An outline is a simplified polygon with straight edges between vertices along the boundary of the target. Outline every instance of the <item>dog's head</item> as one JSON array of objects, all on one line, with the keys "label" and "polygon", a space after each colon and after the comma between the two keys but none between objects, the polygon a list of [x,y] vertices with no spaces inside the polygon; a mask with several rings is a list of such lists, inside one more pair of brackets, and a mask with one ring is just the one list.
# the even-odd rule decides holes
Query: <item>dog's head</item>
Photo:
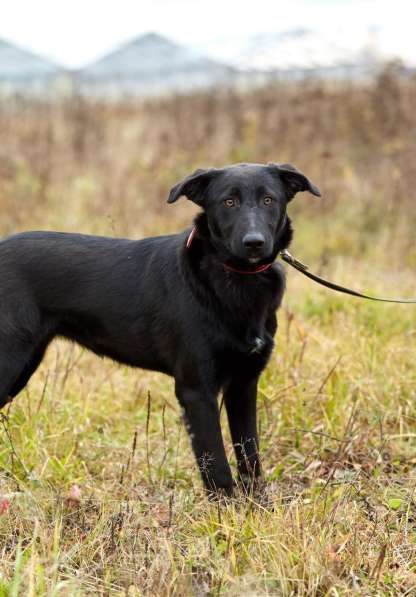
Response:
[{"label": "dog's head", "polygon": [[260,164],[240,164],[219,168],[199,169],[172,188],[167,203],[173,203],[183,195],[204,209],[206,215],[212,241],[226,259],[235,259],[250,263],[255,263],[274,258],[276,254],[280,235],[284,232],[286,220],[286,208],[289,201],[299,192],[308,191],[314,195],[320,196],[320,191],[307,177],[290,164],[277,164],[271,163],[266,165]]}]

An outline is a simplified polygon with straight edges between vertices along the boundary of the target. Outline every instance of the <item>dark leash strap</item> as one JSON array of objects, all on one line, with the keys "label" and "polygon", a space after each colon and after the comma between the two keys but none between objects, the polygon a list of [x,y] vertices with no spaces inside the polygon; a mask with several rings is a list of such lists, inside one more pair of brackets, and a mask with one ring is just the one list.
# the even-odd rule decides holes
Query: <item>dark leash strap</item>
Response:
[{"label": "dark leash strap", "polygon": [[[409,304],[416,304],[416,299],[401,299],[374,297],[353,290],[328,281],[310,272],[307,265],[297,260],[290,252],[285,249],[279,255],[281,259],[310,279],[323,286],[338,292],[365,299],[382,302]],[[270,262],[250,270],[239,270],[227,264],[223,264],[226,271],[241,274],[256,274],[266,272],[272,266],[273,262]],[[195,226],[191,231],[187,239],[186,248],[190,249],[198,229]]]},{"label": "dark leash strap", "polygon": [[286,250],[280,252],[281,259],[293,267],[307,277],[319,284],[328,288],[339,292],[357,297],[376,301],[393,303],[416,304],[416,299],[411,298],[409,299],[401,299],[383,298],[370,296],[339,285],[328,281],[308,271],[308,266],[299,261]]}]

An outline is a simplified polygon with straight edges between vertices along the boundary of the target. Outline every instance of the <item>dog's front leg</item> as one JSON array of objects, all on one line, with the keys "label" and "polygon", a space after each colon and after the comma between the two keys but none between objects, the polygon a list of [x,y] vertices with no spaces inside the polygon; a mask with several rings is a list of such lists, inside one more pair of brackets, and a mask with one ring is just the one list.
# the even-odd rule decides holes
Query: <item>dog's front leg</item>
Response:
[{"label": "dog's front leg", "polygon": [[230,467],[226,457],[220,425],[220,417],[216,394],[208,394],[203,387],[195,388],[189,388],[176,382],[176,395],[184,411],[184,416],[202,478],[205,486],[209,493],[223,493],[231,496],[233,489],[233,482]]},{"label": "dog's front leg", "polygon": [[232,379],[224,390],[224,399],[233,443],[237,461],[239,476],[246,490],[249,491],[255,486],[261,474],[256,410],[257,386],[258,378],[256,377],[249,379],[245,377]]}]

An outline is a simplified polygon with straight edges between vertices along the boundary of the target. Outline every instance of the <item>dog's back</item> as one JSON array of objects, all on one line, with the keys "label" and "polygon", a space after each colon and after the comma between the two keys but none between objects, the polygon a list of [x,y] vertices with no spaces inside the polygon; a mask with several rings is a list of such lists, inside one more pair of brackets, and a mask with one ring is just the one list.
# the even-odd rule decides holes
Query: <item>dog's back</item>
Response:
[{"label": "dog's back", "polygon": [[166,325],[162,314],[168,311],[159,307],[171,284],[167,278],[178,279],[177,251],[180,239],[176,235],[152,238],[139,241],[75,234],[48,232],[28,232],[8,237],[0,242],[0,374],[0,403],[2,386],[6,388],[7,378],[16,375],[13,371],[27,367],[27,373],[37,365],[50,341],[57,335],[74,340],[98,354],[107,356],[130,365],[169,372],[167,360],[155,341],[160,335],[160,326]]}]

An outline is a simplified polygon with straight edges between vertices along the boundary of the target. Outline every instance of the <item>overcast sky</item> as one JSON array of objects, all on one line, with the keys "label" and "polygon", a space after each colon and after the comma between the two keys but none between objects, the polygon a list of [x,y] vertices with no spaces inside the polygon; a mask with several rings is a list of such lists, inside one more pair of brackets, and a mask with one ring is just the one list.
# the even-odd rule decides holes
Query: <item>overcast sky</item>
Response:
[{"label": "overcast sky", "polygon": [[242,0],[155,0],[150,1],[130,0],[0,0],[0,37],[16,43],[70,67],[77,67],[89,62],[128,40],[149,31],[162,33],[179,42],[193,45],[207,51],[215,47],[216,41],[258,33],[287,30],[296,27],[331,30],[343,27],[351,30],[352,37],[356,27],[377,26],[379,38],[383,46],[397,51],[416,62],[415,10],[416,4],[413,0],[253,0],[249,2]]}]

